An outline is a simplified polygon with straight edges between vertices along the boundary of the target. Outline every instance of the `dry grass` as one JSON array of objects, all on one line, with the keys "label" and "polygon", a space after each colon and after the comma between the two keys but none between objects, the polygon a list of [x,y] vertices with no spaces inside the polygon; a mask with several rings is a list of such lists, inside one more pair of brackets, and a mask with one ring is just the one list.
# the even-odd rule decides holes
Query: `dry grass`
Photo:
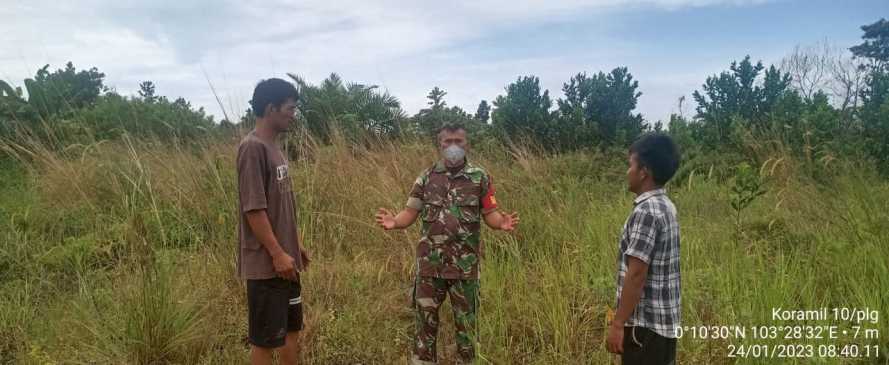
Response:
[{"label": "dry grass", "polygon": [[[236,186],[233,167],[236,139],[207,141],[196,147],[130,140],[90,144],[57,152],[30,139],[4,142],[1,148],[20,157],[21,203],[3,211],[5,238],[0,258],[0,324],[0,361],[20,363],[243,363],[246,359],[246,311],[243,285],[235,278]],[[825,306],[870,307],[889,315],[889,270],[884,259],[889,253],[889,215],[879,202],[889,200],[889,183],[866,174],[835,177],[829,186],[799,179],[791,158],[762,167],[772,186],[769,193],[751,206],[741,245],[736,243],[727,187],[699,171],[682,186],[671,188],[683,228],[683,322],[696,325],[768,325],[771,306],[810,308]],[[613,305],[616,240],[633,198],[624,189],[622,158],[586,153],[549,156],[529,149],[486,146],[471,156],[494,175],[502,207],[522,213],[522,226],[514,235],[485,231],[480,324],[480,355],[482,364],[605,364],[611,359],[602,346],[606,309]],[[400,209],[417,174],[435,160],[433,146],[417,141],[381,143],[370,149],[341,143],[320,148],[302,140],[292,167],[299,209],[299,225],[315,261],[303,277],[307,319],[302,359],[308,364],[395,364],[406,358],[414,325],[408,298],[418,228],[386,233],[373,225],[372,215],[378,207]],[[734,363],[725,357],[727,341],[680,340],[680,362],[694,364]],[[453,324],[445,307],[440,341],[445,359],[453,358]],[[877,325],[886,334],[886,320]]]}]

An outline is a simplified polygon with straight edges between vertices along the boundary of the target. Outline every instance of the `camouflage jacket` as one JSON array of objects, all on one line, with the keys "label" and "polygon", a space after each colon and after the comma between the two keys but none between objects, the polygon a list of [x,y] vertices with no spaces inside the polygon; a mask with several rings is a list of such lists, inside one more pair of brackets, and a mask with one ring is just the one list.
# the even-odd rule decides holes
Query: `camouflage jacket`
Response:
[{"label": "camouflage jacket", "polygon": [[416,251],[419,276],[436,277],[450,279],[477,279],[479,275],[479,259],[482,253],[482,244],[480,238],[480,226],[484,215],[497,209],[492,180],[484,169],[467,161],[459,172],[452,174],[445,166],[442,160],[424,172],[416,179],[406,206],[420,211],[419,217],[422,221],[422,234]]}]

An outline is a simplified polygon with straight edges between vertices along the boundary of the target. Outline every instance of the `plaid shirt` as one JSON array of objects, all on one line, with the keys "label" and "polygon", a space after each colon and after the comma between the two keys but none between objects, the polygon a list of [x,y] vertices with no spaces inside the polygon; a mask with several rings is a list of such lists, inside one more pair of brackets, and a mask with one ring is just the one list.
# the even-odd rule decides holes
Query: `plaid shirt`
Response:
[{"label": "plaid shirt", "polygon": [[634,256],[649,265],[648,272],[640,301],[624,326],[639,326],[648,328],[662,336],[675,339],[675,327],[680,326],[680,233],[676,209],[672,202],[667,196],[663,188],[641,193],[634,201],[634,207],[624,226],[619,243],[620,254],[618,258],[617,299],[618,307],[621,300],[621,294],[628,269],[628,256]]}]

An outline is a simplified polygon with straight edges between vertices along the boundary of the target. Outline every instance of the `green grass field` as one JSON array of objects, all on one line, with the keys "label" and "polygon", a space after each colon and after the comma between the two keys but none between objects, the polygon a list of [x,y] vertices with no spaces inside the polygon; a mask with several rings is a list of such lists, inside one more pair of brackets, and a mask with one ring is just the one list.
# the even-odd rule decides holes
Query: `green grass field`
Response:
[{"label": "green grass field", "polygon": [[[237,200],[234,160],[237,138],[188,147],[142,141],[107,142],[53,152],[36,143],[2,144],[21,159],[3,162],[0,178],[0,363],[31,364],[152,364],[165,363],[210,364],[247,363],[245,288],[236,278]],[[694,339],[688,332],[679,342],[679,364],[889,364],[889,182],[864,166],[841,164],[810,166],[778,155],[757,169],[769,191],[741,213],[740,227],[731,204],[731,170],[717,166],[683,172],[668,189],[679,211],[682,234],[683,324],[693,326],[836,325],[849,330],[852,324],[839,321],[775,322],[771,309],[867,308],[879,311],[878,323],[862,322],[862,328],[878,329],[880,337],[831,340],[782,339]],[[614,358],[604,350],[605,315],[614,304],[617,237],[633,202],[624,182],[625,161],[621,154],[574,153],[554,156],[487,145],[470,155],[495,176],[500,207],[521,213],[522,223],[514,234],[482,231],[486,250],[482,263],[479,362],[495,364],[610,364]],[[298,221],[314,260],[303,280],[307,327],[304,333],[302,358],[306,364],[402,364],[407,358],[414,325],[409,299],[418,228],[386,233],[372,223],[377,207],[401,208],[414,178],[437,158],[433,146],[418,142],[402,142],[368,150],[340,145],[324,147],[291,163],[300,214]],[[729,358],[728,346],[812,344],[816,356],[796,359]],[[818,350],[851,343],[871,350],[870,359],[854,360],[818,356]],[[453,324],[445,306],[439,344],[446,365],[454,358]],[[816,178],[804,169],[820,171]]]}]

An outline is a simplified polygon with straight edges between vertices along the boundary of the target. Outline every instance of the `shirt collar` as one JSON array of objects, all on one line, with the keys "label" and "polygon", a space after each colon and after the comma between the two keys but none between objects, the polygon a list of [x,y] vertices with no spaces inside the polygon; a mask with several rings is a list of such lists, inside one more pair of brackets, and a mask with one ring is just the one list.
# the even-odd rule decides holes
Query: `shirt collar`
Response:
[{"label": "shirt collar", "polygon": [[[443,173],[450,174],[449,170],[446,166],[444,160],[440,160],[434,165],[433,171],[437,173]],[[464,158],[464,163],[462,169],[457,173],[452,176],[458,176],[465,175],[466,170],[470,165],[468,158]]]},{"label": "shirt collar", "polygon": [[667,194],[664,188],[655,188],[657,189],[650,190],[641,194],[634,199],[634,206],[639,204],[648,199],[655,196]]}]

